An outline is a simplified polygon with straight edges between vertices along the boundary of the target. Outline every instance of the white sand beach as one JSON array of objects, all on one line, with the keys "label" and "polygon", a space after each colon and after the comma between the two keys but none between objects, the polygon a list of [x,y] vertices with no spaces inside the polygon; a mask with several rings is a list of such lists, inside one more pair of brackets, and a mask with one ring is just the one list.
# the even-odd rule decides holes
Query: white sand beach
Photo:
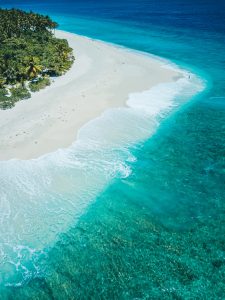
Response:
[{"label": "white sand beach", "polygon": [[151,87],[160,83],[174,81],[182,75],[177,71],[165,68],[163,63],[150,57],[102,42],[62,31],[56,31],[57,37],[67,39],[70,45],[74,50],[74,54],[76,59],[74,64],[70,71],[62,77],[57,78],[51,86],[43,90],[32,95],[31,99],[25,100],[18,102],[14,108],[4,111],[0,109],[0,160],[6,160],[15,158],[20,159],[32,159],[53,151],[70,146],[76,139],[78,131],[85,123],[98,116],[106,110],[115,107],[120,107],[125,105],[130,93],[139,92],[150,89]]}]

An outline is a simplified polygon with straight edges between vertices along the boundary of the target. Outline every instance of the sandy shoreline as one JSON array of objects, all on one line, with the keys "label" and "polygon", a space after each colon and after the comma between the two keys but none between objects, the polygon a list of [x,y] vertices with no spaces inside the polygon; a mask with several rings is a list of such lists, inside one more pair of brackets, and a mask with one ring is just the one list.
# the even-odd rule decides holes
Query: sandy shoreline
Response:
[{"label": "sandy shoreline", "polygon": [[70,46],[74,49],[76,60],[70,71],[65,75],[56,79],[54,83],[49,87],[42,91],[34,94],[31,99],[19,102],[13,109],[4,111],[0,110],[0,160],[6,160],[14,158],[23,159],[28,159],[35,158],[58,149],[68,147],[75,141],[78,131],[85,123],[98,116],[107,109],[126,105],[126,102],[130,93],[139,92],[150,89],[154,85],[164,82],[170,82],[175,80],[181,73],[163,67],[163,63],[146,56],[98,41],[92,40],[84,37],[61,31],[57,31],[56,36],[62,38],[66,38],[69,42]]}]

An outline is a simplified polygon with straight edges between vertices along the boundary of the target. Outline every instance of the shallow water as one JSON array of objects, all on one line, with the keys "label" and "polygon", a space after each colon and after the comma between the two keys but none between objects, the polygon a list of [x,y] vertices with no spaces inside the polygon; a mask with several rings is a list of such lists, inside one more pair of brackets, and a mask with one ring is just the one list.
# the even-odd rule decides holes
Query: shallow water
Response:
[{"label": "shallow water", "polygon": [[[65,151],[59,151],[36,161],[3,163],[1,167],[1,248],[9,257],[2,256],[2,297],[17,299],[31,298],[46,299],[135,299],[224,299],[225,279],[225,241],[224,237],[225,221],[224,187],[225,179],[225,134],[224,46],[225,42],[224,14],[224,1],[214,4],[210,1],[195,1],[194,3],[175,0],[169,2],[161,0],[157,4],[151,1],[131,2],[119,2],[85,1],[74,4],[68,0],[66,5],[49,1],[36,4],[29,1],[23,8],[48,12],[59,21],[63,29],[167,57],[207,79],[208,90],[178,109],[177,105],[185,102],[195,92],[189,87],[168,97],[169,91],[179,89],[164,86],[140,96],[147,115],[139,114],[137,107],[107,112],[101,120],[95,121],[81,130],[79,143]],[[165,110],[159,115],[149,106],[148,98]],[[128,103],[135,106],[138,95],[132,95]],[[174,114],[168,114],[167,108],[176,105]],[[117,125],[109,135],[112,122]],[[20,1],[15,1],[14,5],[21,6]],[[24,243],[18,244],[20,237]]]}]

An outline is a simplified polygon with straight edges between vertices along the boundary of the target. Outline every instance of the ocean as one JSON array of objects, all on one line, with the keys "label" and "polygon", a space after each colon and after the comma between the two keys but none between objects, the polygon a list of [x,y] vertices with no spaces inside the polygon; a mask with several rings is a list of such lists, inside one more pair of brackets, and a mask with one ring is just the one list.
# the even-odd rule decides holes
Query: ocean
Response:
[{"label": "ocean", "polygon": [[[77,142],[67,149],[57,151],[35,160],[25,161],[15,160],[0,162],[0,299],[225,299],[225,99],[225,1],[197,0],[193,1],[177,0],[103,1],[99,0],[69,1],[0,0],[0,7],[15,7],[48,14],[60,24],[58,28],[158,56],[170,65],[167,60],[192,74],[191,79],[174,85],[159,86],[143,95],[134,94],[129,97],[130,108],[112,110],[82,128]],[[150,118],[147,107],[153,98],[155,106],[166,103],[168,108]],[[145,108],[137,113],[135,105],[140,98]]]}]

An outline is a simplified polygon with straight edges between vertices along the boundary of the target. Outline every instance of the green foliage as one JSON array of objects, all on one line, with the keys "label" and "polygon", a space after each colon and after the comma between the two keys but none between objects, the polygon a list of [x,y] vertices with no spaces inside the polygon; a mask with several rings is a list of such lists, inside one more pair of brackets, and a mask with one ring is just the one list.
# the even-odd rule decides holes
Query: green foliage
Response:
[{"label": "green foliage", "polygon": [[27,99],[31,97],[29,96],[31,96],[29,92],[26,88],[22,87],[15,87],[17,88],[12,88],[11,90],[12,96],[9,98],[12,98],[14,102],[15,102],[21,99]]},{"label": "green foliage", "polygon": [[26,99],[30,98],[30,94],[28,90],[25,88],[21,86],[17,87],[15,87],[10,90],[11,95],[9,95],[5,89],[0,89],[0,108],[2,109],[6,109],[10,108],[14,106],[16,102],[20,101],[18,100]]},{"label": "green foliage", "polygon": [[[25,90],[25,82],[28,82],[46,75],[53,76],[59,76],[66,72],[72,65],[74,58],[72,54],[72,50],[69,46],[67,40],[54,38],[53,30],[57,27],[57,23],[53,22],[48,16],[39,15],[32,12],[29,13],[14,9],[8,10],[0,9],[0,90],[14,85],[19,84],[23,86],[23,90]],[[33,84],[30,84],[31,88],[38,90],[40,86],[48,85],[46,79],[37,85]],[[5,99],[6,103],[15,101],[5,96],[1,96],[1,104]],[[24,97],[22,93],[20,97]]]},{"label": "green foliage", "polygon": [[5,96],[6,98],[7,92],[5,89],[0,89],[0,100],[4,98]]},{"label": "green foliage", "polygon": [[44,78],[40,78],[34,81],[30,82],[29,87],[32,92],[35,92],[40,90],[50,85],[50,81],[49,77],[42,77]]},{"label": "green foliage", "polygon": [[1,88],[0,91],[0,108],[2,109],[6,109],[9,105],[9,98],[5,95],[7,95],[7,91],[3,88]]}]

